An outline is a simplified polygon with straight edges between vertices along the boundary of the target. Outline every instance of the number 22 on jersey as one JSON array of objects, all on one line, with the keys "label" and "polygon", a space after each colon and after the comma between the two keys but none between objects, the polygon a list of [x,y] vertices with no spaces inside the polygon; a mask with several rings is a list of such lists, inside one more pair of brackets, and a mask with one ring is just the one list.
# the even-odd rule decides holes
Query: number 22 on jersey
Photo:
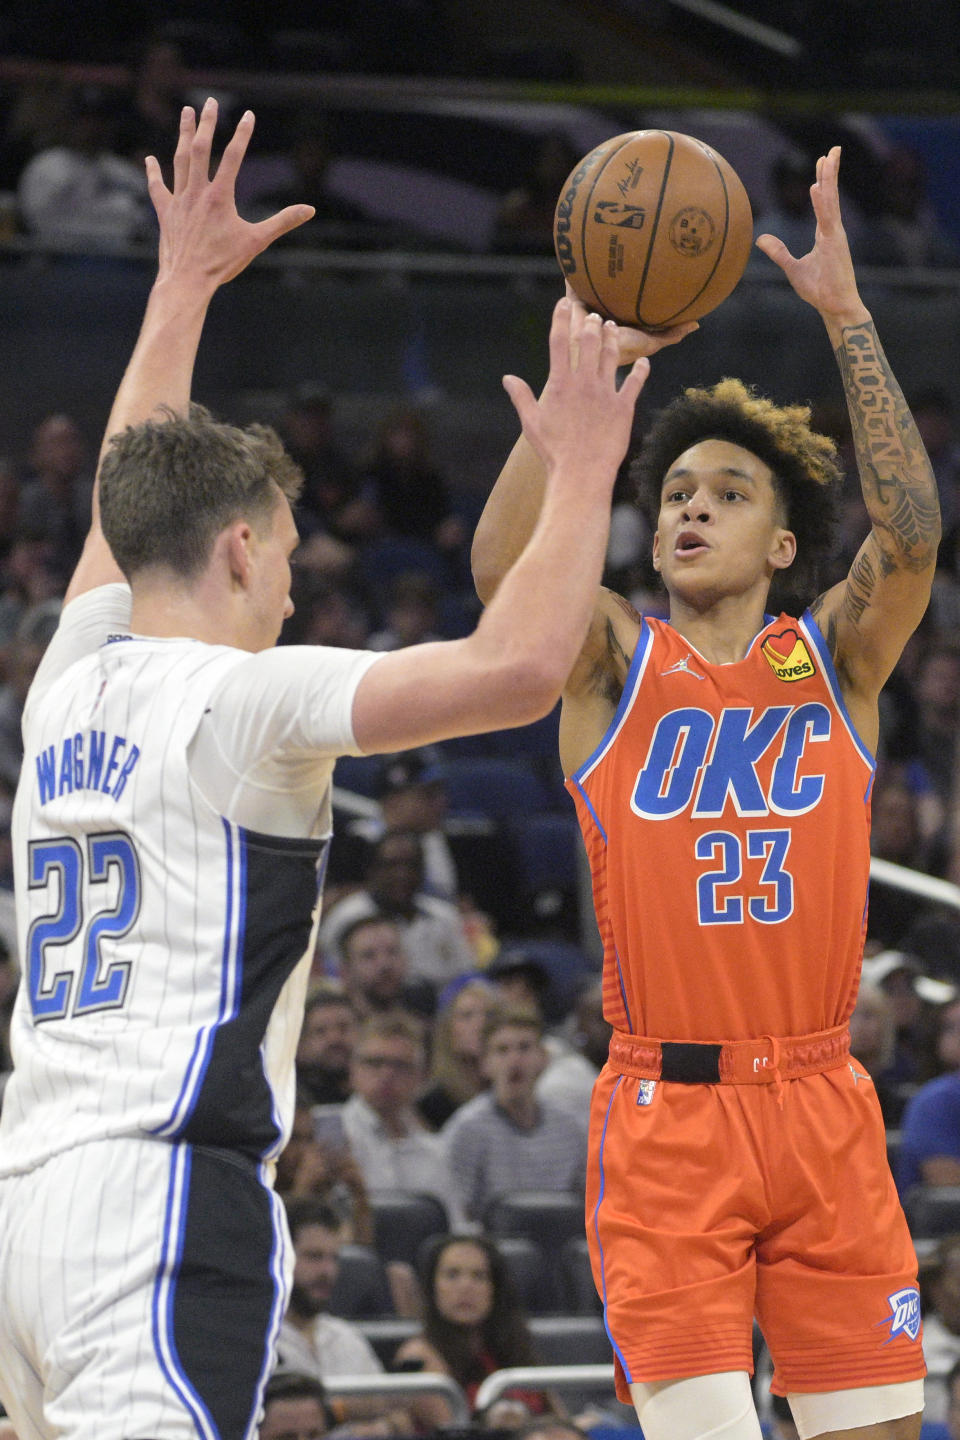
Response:
[{"label": "number 22 on jersey", "polygon": [[84,848],[72,836],[31,842],[28,863],[28,889],[48,891],[49,908],[31,922],[26,941],[26,962],[29,999],[36,1023],[123,1007],[126,998],[132,965],[128,960],[104,963],[103,942],[122,938],[136,922],[141,904],[141,872],[136,850],[129,836],[120,830],[86,836]]}]

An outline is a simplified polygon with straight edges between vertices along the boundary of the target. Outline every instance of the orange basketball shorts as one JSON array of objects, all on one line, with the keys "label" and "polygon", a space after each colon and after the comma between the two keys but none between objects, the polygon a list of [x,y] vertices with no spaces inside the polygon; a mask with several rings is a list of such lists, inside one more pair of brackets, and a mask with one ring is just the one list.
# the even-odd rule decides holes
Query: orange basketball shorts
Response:
[{"label": "orange basketball shorts", "polygon": [[771,1389],[779,1394],[829,1391],[905,1381],[924,1376],[915,1252],[887,1162],[884,1129],[873,1085],[859,1064],[846,1062],[837,1068],[776,1084],[698,1084],[645,1080],[603,1068],[592,1097],[586,1219],[593,1270],[615,1356],[618,1396],[629,1404],[629,1384],[751,1368],[753,1319],[757,1318],[776,1366]]}]

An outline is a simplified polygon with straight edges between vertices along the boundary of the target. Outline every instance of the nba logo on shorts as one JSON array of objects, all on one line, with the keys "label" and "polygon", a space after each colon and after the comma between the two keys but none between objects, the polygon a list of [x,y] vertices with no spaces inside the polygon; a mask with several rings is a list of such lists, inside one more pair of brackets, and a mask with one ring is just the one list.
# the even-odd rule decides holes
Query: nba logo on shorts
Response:
[{"label": "nba logo on shorts", "polygon": [[647,1106],[651,1104],[655,1093],[657,1082],[652,1079],[640,1079],[638,1085],[637,1100],[636,1102],[638,1106]]},{"label": "nba logo on shorts", "polygon": [[881,1323],[890,1323],[890,1335],[886,1343],[889,1343],[902,1333],[910,1340],[916,1341],[920,1332],[921,1314],[919,1290],[911,1287],[903,1289],[887,1297],[893,1315],[887,1320]]}]

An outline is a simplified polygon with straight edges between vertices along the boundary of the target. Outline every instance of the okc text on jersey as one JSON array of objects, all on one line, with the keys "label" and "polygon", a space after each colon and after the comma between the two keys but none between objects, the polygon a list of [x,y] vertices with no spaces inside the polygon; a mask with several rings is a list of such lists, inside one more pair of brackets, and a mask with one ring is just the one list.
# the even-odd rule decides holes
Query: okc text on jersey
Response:
[{"label": "okc text on jersey", "polygon": [[58,796],[81,790],[96,790],[119,799],[140,756],[139,747],[120,735],[108,736],[104,730],[91,730],[67,736],[57,745],[51,744],[38,754],[35,759],[41,806]]},{"label": "okc text on jersey", "polygon": [[[740,816],[797,815],[813,810],[821,799],[825,781],[824,773],[798,773],[809,745],[831,738],[831,712],[822,702],[809,702],[799,706],[775,705],[756,711],[751,707],[725,708],[718,718],[706,710],[688,706],[660,716],[651,739],[646,760],[638,775],[631,801],[634,812],[649,820],[663,820],[682,814],[692,802],[693,817],[720,817],[730,799]],[[766,755],[775,756],[766,790],[758,773],[758,765]]]}]

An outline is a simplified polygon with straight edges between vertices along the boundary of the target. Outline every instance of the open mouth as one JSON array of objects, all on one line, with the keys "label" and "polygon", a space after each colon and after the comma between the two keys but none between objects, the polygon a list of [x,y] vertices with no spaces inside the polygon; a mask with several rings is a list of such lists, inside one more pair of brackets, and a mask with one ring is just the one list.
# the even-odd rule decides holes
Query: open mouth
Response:
[{"label": "open mouth", "polygon": [[688,555],[704,552],[709,548],[700,535],[691,531],[684,531],[678,535],[675,546],[675,554]]}]

